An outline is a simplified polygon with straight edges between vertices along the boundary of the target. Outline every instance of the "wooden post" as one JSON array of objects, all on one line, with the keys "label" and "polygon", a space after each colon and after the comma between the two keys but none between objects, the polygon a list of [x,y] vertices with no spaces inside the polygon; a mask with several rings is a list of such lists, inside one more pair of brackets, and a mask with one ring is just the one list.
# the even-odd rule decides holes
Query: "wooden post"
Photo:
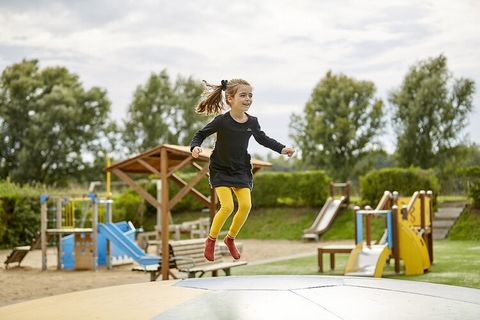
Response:
[{"label": "wooden post", "polygon": [[[56,202],[56,228],[61,230],[62,226],[62,199],[58,198]],[[61,270],[61,259],[63,255],[62,239],[62,235],[60,232],[57,236],[57,270]]]},{"label": "wooden post", "polygon": [[372,216],[371,214],[367,214],[366,217],[366,244],[370,249],[371,245],[371,222]]},{"label": "wooden post", "polygon": [[347,181],[346,185],[344,190],[345,200],[347,204],[347,206],[350,202],[350,181]]},{"label": "wooden post", "polygon": [[46,232],[47,228],[47,199],[46,199],[42,202],[41,207],[41,238],[42,260],[42,269],[43,271],[47,270],[47,242],[46,244],[47,238]]},{"label": "wooden post", "polygon": [[396,273],[400,273],[400,255],[399,240],[398,236],[399,220],[399,213],[398,208],[395,204],[392,208],[392,221],[393,246],[392,251],[394,259],[394,268]]},{"label": "wooden post", "polygon": [[161,218],[162,226],[162,233],[161,237],[162,243],[162,259],[161,263],[162,271],[162,280],[169,280],[169,214],[168,216],[169,210],[168,173],[168,154],[167,149],[163,148],[161,150],[161,170],[162,192],[162,199],[161,206],[162,220]]},{"label": "wooden post", "polygon": [[426,216],[425,207],[425,191],[423,190],[421,190],[419,194],[420,198],[420,206],[421,222],[421,226],[422,230],[425,230],[426,225],[425,224],[425,214]]},{"label": "wooden post", "polygon": [[[162,210],[161,205],[162,201],[162,181],[164,180],[156,180],[157,200],[160,205],[160,206],[157,206],[157,215],[155,231],[155,238],[157,241],[161,239],[162,221]],[[156,251],[157,255],[160,255],[161,251],[161,250],[160,246],[156,245]]]},{"label": "wooden post", "polygon": [[427,198],[429,202],[429,212],[426,213],[429,215],[430,226],[429,224],[430,229],[430,233],[426,236],[428,236],[428,248],[430,260],[431,263],[433,263],[433,254],[434,256],[433,249],[433,193],[430,189],[428,192],[427,190]]}]

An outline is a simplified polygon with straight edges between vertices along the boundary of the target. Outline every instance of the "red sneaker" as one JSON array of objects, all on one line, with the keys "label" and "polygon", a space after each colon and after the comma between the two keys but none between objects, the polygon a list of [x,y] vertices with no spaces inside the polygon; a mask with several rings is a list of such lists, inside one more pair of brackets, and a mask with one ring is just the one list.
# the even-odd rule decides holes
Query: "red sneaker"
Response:
[{"label": "red sneaker", "polygon": [[236,247],[234,243],[234,238],[232,238],[227,235],[224,239],[224,242],[229,250],[229,251],[233,258],[237,260],[240,259],[240,254]]},{"label": "red sneaker", "polygon": [[204,257],[209,261],[214,261],[214,257],[215,245],[216,239],[209,236],[205,242]]}]

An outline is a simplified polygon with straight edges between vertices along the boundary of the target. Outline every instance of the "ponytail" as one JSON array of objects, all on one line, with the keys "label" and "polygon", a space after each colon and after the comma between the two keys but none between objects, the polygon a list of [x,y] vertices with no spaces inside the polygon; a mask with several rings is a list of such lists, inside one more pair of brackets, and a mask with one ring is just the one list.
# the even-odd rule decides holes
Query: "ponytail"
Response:
[{"label": "ponytail", "polygon": [[250,85],[247,81],[240,79],[233,79],[229,81],[223,79],[220,85],[214,85],[207,83],[204,79],[203,81],[205,85],[205,89],[202,95],[202,99],[196,107],[195,110],[198,113],[203,113],[207,115],[215,115],[221,113],[225,108],[225,104],[223,98],[222,91],[225,91],[225,96],[234,96],[236,92],[239,85]]},{"label": "ponytail", "polygon": [[224,103],[222,95],[223,87],[224,82],[226,88],[226,80],[222,80],[222,85],[212,85],[203,80],[205,85],[205,89],[202,95],[204,97],[196,107],[195,110],[198,113],[204,113],[208,115],[213,115],[221,113],[224,109]]}]

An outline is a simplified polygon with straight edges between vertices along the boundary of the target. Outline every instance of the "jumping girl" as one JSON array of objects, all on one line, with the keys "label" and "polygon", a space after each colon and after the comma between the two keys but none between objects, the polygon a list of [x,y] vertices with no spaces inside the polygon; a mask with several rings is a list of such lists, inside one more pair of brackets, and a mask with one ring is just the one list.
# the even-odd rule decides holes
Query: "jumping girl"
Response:
[{"label": "jumping girl", "polygon": [[[234,259],[240,259],[240,254],[233,242],[247,218],[251,208],[251,190],[253,186],[253,180],[251,158],[247,151],[249,140],[252,135],[258,143],[279,153],[291,157],[296,150],[289,148],[266,135],[261,129],[257,118],[246,113],[252,104],[252,88],[248,82],[241,79],[233,79],[229,81],[223,79],[220,85],[212,85],[205,82],[206,86],[202,101],[196,107],[196,112],[211,115],[219,114],[208,124],[194,135],[190,145],[190,149],[193,157],[197,158],[202,151],[201,145],[204,140],[213,133],[217,133],[215,147],[210,157],[209,168],[209,180],[211,187],[215,189],[221,205],[213,220],[210,231],[205,243],[204,255],[207,260],[214,261],[215,242],[218,235],[225,222],[234,209],[232,190],[238,201],[238,209],[234,216],[231,226],[224,241]],[[227,113],[220,114],[224,109],[224,103],[221,91],[225,91],[225,100],[230,109]]]}]

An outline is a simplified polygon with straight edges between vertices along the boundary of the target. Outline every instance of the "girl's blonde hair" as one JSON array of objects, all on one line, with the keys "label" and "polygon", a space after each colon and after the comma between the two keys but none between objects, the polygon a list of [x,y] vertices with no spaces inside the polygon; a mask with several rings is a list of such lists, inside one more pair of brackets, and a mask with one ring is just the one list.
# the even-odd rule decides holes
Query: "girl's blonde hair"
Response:
[{"label": "girl's blonde hair", "polygon": [[204,79],[205,89],[202,95],[202,99],[196,107],[195,110],[198,113],[204,113],[208,115],[215,115],[221,113],[225,109],[224,100],[222,95],[222,91],[225,91],[225,102],[229,104],[226,98],[229,96],[234,96],[237,92],[240,85],[251,86],[248,82],[242,79],[233,79],[228,81],[226,80],[222,80],[220,85],[214,85],[207,83]]}]

